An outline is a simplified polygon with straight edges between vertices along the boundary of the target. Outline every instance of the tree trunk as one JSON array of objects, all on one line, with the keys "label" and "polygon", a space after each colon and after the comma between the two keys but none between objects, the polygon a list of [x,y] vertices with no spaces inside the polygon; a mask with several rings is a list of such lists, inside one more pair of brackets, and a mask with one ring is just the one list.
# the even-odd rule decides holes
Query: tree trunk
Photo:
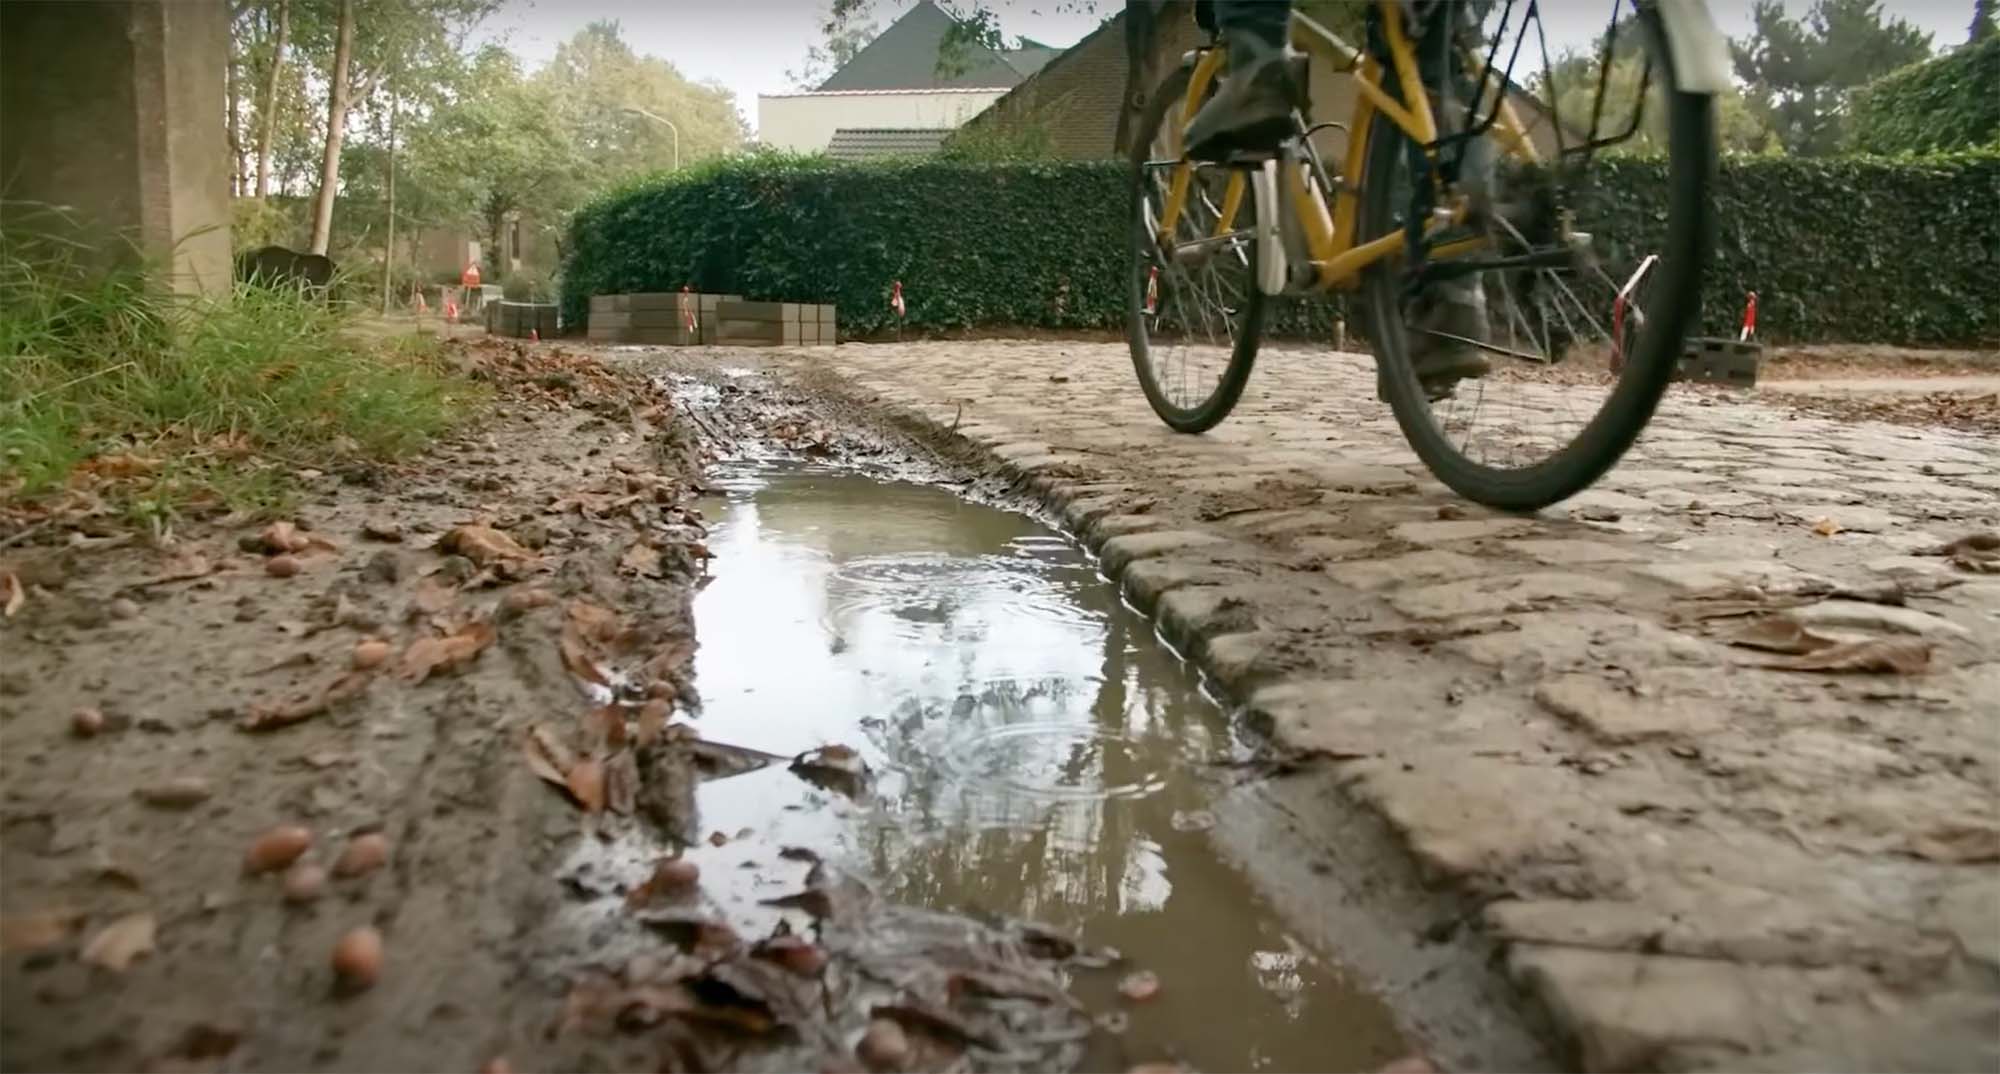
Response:
[{"label": "tree trunk", "polygon": [[227,113],[226,138],[231,158],[230,189],[232,198],[242,196],[246,193],[247,163],[245,147],[241,134],[242,119],[241,110],[239,64],[233,54],[228,61],[226,72],[226,109]]},{"label": "tree trunk", "polygon": [[271,167],[272,142],[276,121],[277,98],[288,40],[290,0],[280,0],[274,46],[260,111],[257,149],[256,197],[261,200],[268,196]]},{"label": "tree trunk", "polygon": [[330,78],[328,122],[319,188],[316,194],[310,253],[325,255],[329,245],[339,167],[339,159],[349,105],[351,56],[355,29],[353,0],[340,0],[336,46]]},{"label": "tree trunk", "polygon": [[386,239],[384,250],[382,297],[382,315],[389,316],[391,305],[393,269],[395,257],[396,195],[396,129],[400,102],[391,83],[390,92],[391,107],[388,124],[386,197],[387,211]]}]

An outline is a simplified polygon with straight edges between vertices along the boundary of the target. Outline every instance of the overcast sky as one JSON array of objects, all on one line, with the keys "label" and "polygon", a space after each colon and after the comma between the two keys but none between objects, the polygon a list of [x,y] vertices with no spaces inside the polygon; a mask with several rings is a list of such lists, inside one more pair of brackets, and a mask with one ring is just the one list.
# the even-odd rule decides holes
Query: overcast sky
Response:
[{"label": "overcast sky", "polygon": [[[815,43],[827,0],[508,0],[481,30],[484,38],[500,37],[533,65],[551,58],[556,44],[595,19],[616,19],[635,50],[664,58],[694,80],[715,80],[735,93],[739,108],[754,130],[757,95],[792,91],[785,70],[798,67],[808,47]],[[1009,39],[1020,34],[1062,48],[1075,42],[1124,6],[1121,0],[988,0]],[[1957,44],[1964,39],[1973,0],[1889,0],[1884,7],[1934,35],[1935,45]],[[1544,19],[1554,48],[1586,41],[1603,27],[1609,0],[1543,0]],[[1748,32],[1751,0],[1708,0],[1725,33],[1734,36]],[[916,0],[875,0],[874,19],[880,28],[908,9]],[[1793,11],[1804,11],[1810,0],[1786,0]]]}]

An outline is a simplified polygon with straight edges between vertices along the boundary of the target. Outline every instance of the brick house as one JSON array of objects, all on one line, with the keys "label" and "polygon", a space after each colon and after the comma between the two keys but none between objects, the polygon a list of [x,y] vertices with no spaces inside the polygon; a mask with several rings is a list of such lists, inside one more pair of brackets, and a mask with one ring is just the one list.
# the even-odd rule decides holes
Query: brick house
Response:
[{"label": "brick house", "polygon": [[1058,54],[1056,49],[1027,40],[1017,49],[996,50],[969,43],[947,65],[939,63],[955,19],[931,0],[921,0],[812,91],[758,96],[758,137],[761,144],[796,152],[825,152],[842,159],[932,153],[953,130],[984,110]]},{"label": "brick house", "polygon": [[[1125,15],[1122,11],[1001,97],[960,129],[967,134],[1026,137],[1051,156],[1072,159],[1099,159],[1114,156],[1113,146],[1127,72],[1124,25]],[[1349,73],[1335,69],[1320,53],[1313,53],[1309,81],[1315,121],[1347,121],[1358,92]],[[1174,58],[1208,42],[1192,18],[1173,18],[1159,26],[1163,55]],[[1539,103],[1525,92],[1514,92],[1517,112],[1529,126],[1531,140],[1547,154],[1555,151],[1553,132]],[[1333,167],[1345,147],[1343,131],[1331,128],[1314,135],[1314,142]],[[1162,65],[1162,74],[1171,71],[1170,63]]]}]

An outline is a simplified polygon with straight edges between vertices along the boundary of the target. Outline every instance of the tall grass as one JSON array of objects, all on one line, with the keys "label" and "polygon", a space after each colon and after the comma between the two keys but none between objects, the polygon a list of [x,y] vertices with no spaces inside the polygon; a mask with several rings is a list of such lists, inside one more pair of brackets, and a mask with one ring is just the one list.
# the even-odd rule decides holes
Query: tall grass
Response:
[{"label": "tall grass", "polygon": [[477,389],[449,372],[430,339],[371,342],[345,330],[341,312],[299,295],[248,287],[211,299],[176,299],[151,286],[143,269],[94,270],[40,247],[31,253],[0,239],[0,499],[43,493],[63,485],[80,466],[101,454],[137,454],[188,475],[191,469],[218,479],[274,460],[323,466],[344,456],[387,460],[416,450],[453,421]]}]

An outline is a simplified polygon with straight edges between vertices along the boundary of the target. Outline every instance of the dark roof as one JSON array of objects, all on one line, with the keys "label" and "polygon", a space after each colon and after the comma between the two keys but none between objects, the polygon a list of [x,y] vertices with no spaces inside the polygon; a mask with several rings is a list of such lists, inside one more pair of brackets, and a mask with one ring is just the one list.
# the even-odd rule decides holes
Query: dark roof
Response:
[{"label": "dark roof", "polygon": [[1023,38],[1018,48],[1001,52],[1002,58],[1024,78],[1033,75],[1062,53],[1062,49]]},{"label": "dark roof", "polygon": [[835,131],[827,149],[828,156],[837,160],[855,160],[898,156],[925,155],[937,152],[946,138],[952,131],[948,128],[926,129],[891,128],[840,128]]},{"label": "dark roof", "polygon": [[930,0],[922,0],[882,32],[816,88],[820,91],[865,91],[954,88],[1011,88],[1049,60],[1055,52],[1045,46],[1033,45],[1004,54],[975,44],[967,44],[962,73],[949,78],[940,78],[937,71],[940,48],[955,20]]}]

